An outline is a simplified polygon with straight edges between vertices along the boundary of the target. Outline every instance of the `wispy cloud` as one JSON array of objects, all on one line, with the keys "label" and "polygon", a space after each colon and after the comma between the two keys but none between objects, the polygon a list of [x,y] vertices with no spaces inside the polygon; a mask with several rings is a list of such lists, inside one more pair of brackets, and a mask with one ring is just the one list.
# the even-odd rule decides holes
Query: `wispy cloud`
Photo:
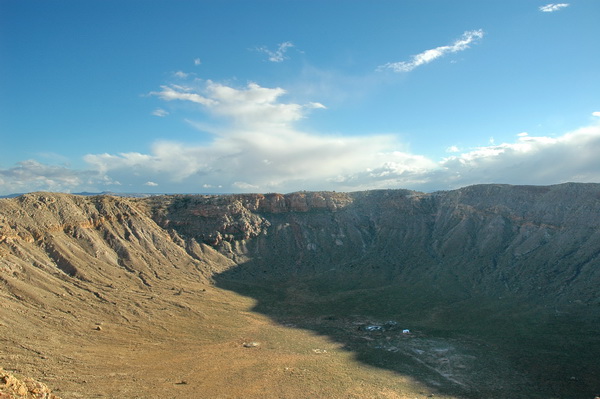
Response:
[{"label": "wispy cloud", "polygon": [[169,115],[169,112],[161,108],[157,108],[151,113],[155,116],[161,117],[165,117],[165,116]]},{"label": "wispy cloud", "polygon": [[185,101],[189,101],[203,105],[209,106],[215,103],[213,100],[209,99],[192,92],[190,88],[174,85],[168,86],[164,85],[160,87],[162,90],[158,92],[150,92],[149,95],[157,96],[164,100],[168,101],[179,100]]},{"label": "wispy cloud", "polygon": [[197,66],[201,65],[201,59],[199,58],[195,58],[194,61],[194,65]]},{"label": "wispy cloud", "polygon": [[449,53],[454,53],[468,49],[471,45],[484,36],[484,31],[480,29],[464,32],[460,39],[457,40],[450,45],[442,46],[432,49],[427,50],[411,57],[410,61],[406,61],[389,63],[384,64],[378,67],[377,70],[381,71],[389,69],[395,72],[409,72],[420,66],[433,61]]},{"label": "wispy cloud", "polygon": [[539,7],[539,10],[543,12],[554,12],[560,10],[560,9],[568,7],[570,5],[567,3],[552,3]]},{"label": "wispy cloud", "polygon": [[189,74],[182,71],[177,71],[173,73],[174,76],[178,78],[183,79],[187,78],[189,75]]},{"label": "wispy cloud", "polygon": [[258,47],[256,50],[263,53],[267,54],[269,61],[274,62],[282,62],[290,57],[288,57],[285,55],[288,49],[294,46],[292,42],[286,41],[287,42],[280,43],[275,51],[270,50],[265,46]]}]

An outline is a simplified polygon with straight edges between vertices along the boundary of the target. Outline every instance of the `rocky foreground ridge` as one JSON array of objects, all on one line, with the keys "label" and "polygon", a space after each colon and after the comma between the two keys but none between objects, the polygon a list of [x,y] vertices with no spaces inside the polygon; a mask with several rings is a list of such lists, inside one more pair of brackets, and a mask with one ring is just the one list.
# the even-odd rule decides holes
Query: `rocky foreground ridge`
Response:
[{"label": "rocky foreground ridge", "polygon": [[31,399],[60,399],[58,396],[54,395],[50,389],[44,384],[29,378],[20,379],[0,368],[0,398]]},{"label": "rocky foreground ridge", "polygon": [[[38,329],[55,329],[65,323],[77,330],[76,321],[41,319],[43,313],[58,308],[66,318],[84,305],[90,314],[100,316],[108,312],[127,321],[148,313],[141,298],[133,295],[166,286],[176,290],[183,280],[201,287],[220,286],[231,289],[238,283],[285,287],[284,291],[303,289],[313,298],[333,292],[389,287],[390,292],[402,292],[420,312],[459,303],[482,307],[477,314],[516,311],[566,316],[565,322],[600,324],[600,185],[571,183],[551,186],[480,185],[429,194],[405,190],[380,190],[351,193],[303,192],[288,194],[180,195],[127,198],[108,196],[87,197],[52,193],[34,193],[0,201],[0,298],[6,303],[15,303],[12,313],[0,312],[0,336],[13,337],[5,342],[19,342],[18,336],[35,336]],[[591,369],[585,369],[585,390],[597,382]],[[397,307],[398,303],[390,300],[377,308],[382,312]],[[2,348],[10,359],[10,346]],[[23,370],[36,371],[32,364]]]}]

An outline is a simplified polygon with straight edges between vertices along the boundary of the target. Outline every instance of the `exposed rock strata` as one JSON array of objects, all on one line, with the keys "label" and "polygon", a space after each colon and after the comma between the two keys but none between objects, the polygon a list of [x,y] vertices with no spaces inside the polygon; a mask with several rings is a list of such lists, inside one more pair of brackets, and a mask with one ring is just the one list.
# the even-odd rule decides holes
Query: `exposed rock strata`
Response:
[{"label": "exposed rock strata", "polygon": [[449,288],[476,294],[500,295],[508,293],[554,301],[579,301],[589,304],[599,304],[595,287],[599,280],[600,231],[598,227],[600,210],[600,189],[598,185],[566,184],[549,187],[492,185],[473,186],[453,191],[427,194],[401,190],[389,190],[353,193],[307,193],[256,195],[159,197],[148,200],[153,217],[161,227],[173,231],[188,240],[209,244],[242,265],[234,273],[275,280],[295,275],[319,275],[326,272],[328,277],[349,278],[356,272],[363,278],[388,281],[400,280],[437,286],[442,296]]},{"label": "exposed rock strata", "polygon": [[500,295],[507,292],[525,296],[543,297],[553,301],[576,301],[597,305],[600,301],[595,291],[600,277],[599,259],[600,251],[600,189],[598,185],[566,184],[546,187],[491,185],[473,186],[458,190],[428,194],[399,190],[390,190],[350,193],[311,193],[204,196],[183,195],[130,199],[105,196],[89,197],[41,193],[0,200],[0,257],[4,271],[16,271],[33,265],[59,278],[74,277],[80,280],[102,280],[101,263],[114,265],[126,275],[133,276],[143,285],[151,284],[153,278],[167,278],[170,265],[186,265],[207,276],[236,264],[241,265],[231,273],[276,280],[298,275],[313,276],[324,273],[335,278],[350,278],[354,274],[376,281],[382,278],[387,281],[399,280],[438,285],[441,292],[448,289],[449,281],[467,292]]}]

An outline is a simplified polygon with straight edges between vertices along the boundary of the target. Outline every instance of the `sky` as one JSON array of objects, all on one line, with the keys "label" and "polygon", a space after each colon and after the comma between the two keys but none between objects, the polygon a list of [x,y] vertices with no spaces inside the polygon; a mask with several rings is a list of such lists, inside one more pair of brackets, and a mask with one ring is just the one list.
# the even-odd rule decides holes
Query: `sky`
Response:
[{"label": "sky", "polygon": [[548,185],[566,182],[600,182],[600,0],[575,0],[563,4],[534,0],[367,0],[222,0],[0,0],[0,195],[37,191],[149,193],[284,193],[303,190],[349,191],[402,188],[428,192],[484,183]]}]

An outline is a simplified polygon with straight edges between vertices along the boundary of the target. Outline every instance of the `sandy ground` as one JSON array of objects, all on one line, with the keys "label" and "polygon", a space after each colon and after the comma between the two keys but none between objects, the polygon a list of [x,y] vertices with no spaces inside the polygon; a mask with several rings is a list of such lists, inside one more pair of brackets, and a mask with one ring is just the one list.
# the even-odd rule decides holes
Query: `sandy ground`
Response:
[{"label": "sandy ground", "polygon": [[46,383],[56,395],[66,398],[312,398],[400,398],[445,397],[404,375],[362,364],[354,359],[352,354],[327,338],[308,331],[278,325],[264,316],[251,312],[254,300],[199,283],[175,290],[154,289],[123,294],[128,300],[142,305],[136,318],[131,311],[119,313],[118,305],[110,303],[88,306],[68,296],[57,298],[59,306],[40,306],[24,300],[3,301],[1,309],[0,361],[5,369]]}]

